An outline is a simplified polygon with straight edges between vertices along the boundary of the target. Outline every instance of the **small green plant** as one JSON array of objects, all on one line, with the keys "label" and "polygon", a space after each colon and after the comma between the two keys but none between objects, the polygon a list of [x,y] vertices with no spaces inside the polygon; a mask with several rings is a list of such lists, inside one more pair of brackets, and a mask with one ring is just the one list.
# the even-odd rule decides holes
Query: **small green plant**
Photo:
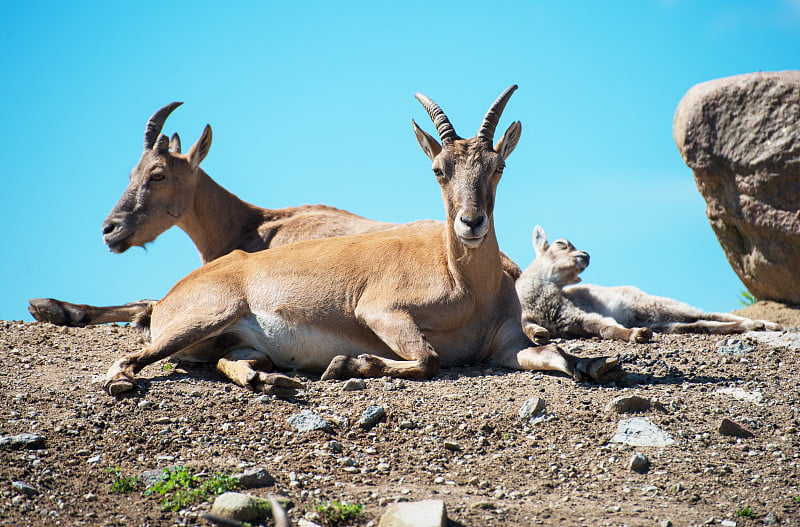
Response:
[{"label": "small green plant", "polygon": [[798,495],[793,498],[795,502],[796,503],[800,504],[800,495]]},{"label": "small green plant", "polygon": [[168,371],[174,368],[174,364],[169,362],[164,362],[161,367],[161,371],[164,372]]},{"label": "small green plant", "polygon": [[146,491],[144,495],[160,494],[165,496],[160,503],[163,510],[177,511],[195,503],[208,500],[212,497],[234,489],[238,487],[238,480],[234,478],[220,474],[215,474],[208,480],[201,482],[197,476],[190,473],[186,467],[178,466],[165,469],[162,479]]},{"label": "small green plant", "polygon": [[350,503],[342,501],[335,500],[330,502],[318,503],[315,508],[322,518],[326,525],[333,527],[344,525],[351,522],[360,520],[363,516],[363,505]]},{"label": "small green plant", "polygon": [[749,506],[745,506],[738,509],[737,514],[738,517],[747,518],[752,518],[756,517],[754,512]]},{"label": "small green plant", "polygon": [[740,295],[739,300],[741,304],[745,306],[749,306],[753,305],[758,301],[756,297],[746,290],[742,290],[744,291],[740,291]]},{"label": "small green plant", "polygon": [[105,470],[112,476],[112,481],[110,485],[110,489],[112,493],[116,493],[123,494],[131,492],[139,486],[139,479],[135,476],[123,476],[120,467],[110,467]]}]

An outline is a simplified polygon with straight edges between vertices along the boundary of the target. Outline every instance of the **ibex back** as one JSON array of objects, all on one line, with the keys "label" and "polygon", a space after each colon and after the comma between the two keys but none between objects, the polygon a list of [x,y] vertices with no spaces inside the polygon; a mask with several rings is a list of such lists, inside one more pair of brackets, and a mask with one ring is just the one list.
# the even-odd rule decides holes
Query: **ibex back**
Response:
[{"label": "ibex back", "polygon": [[503,269],[494,229],[493,214],[495,192],[506,162],[520,138],[521,124],[513,123],[494,147],[492,141],[497,121],[516,86],[512,86],[494,102],[475,137],[466,140],[459,137],[441,109],[424,95],[416,94],[436,126],[442,144],[412,123],[419,144],[432,162],[434,173],[441,187],[446,215],[446,223],[419,222],[367,234],[301,242],[251,254],[239,250],[211,262],[182,279],[152,310],[150,321],[152,342],[141,351],[117,360],[108,372],[105,387],[111,395],[135,388],[134,375],[147,365],[172,355],[213,362],[238,385],[283,395],[299,387],[291,378],[269,373],[274,367],[323,372],[322,379],[385,376],[427,379],[442,367],[486,361],[513,368],[559,370],[579,378],[617,378],[620,373],[616,358],[578,359],[552,345],[533,347],[520,326],[520,309],[512,279]]}]

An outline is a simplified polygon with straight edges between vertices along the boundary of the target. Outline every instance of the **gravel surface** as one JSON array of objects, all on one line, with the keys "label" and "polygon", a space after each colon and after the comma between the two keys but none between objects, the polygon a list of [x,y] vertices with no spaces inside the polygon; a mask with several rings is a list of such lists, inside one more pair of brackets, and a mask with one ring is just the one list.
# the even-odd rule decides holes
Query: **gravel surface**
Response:
[{"label": "gravel surface", "polygon": [[[212,369],[159,363],[141,372],[139,392],[116,400],[101,391],[102,376],[115,357],[141,347],[140,334],[128,327],[61,328],[47,324],[0,321],[0,520],[1,525],[211,525],[197,515],[212,507],[206,500],[177,511],[161,510],[159,497],[145,494],[141,487],[126,493],[112,493],[110,468],[130,477],[181,464],[195,474],[235,474],[258,468],[269,485],[242,491],[264,498],[270,493],[289,498],[295,506],[288,513],[294,523],[313,512],[318,503],[337,500],[364,505],[363,525],[377,525],[384,510],[394,502],[443,499],[452,526],[582,525],[647,526],[800,524],[800,434],[800,330],[790,328],[768,340],[753,334],[734,336],[658,336],[648,345],[592,340],[559,341],[561,346],[580,355],[619,355],[630,374],[620,385],[579,384],[561,375],[491,369],[480,365],[446,370],[430,381],[367,379],[364,384],[327,381],[300,372],[294,375],[308,386],[295,400],[286,401],[248,392],[228,382]],[[797,317],[797,310],[772,306],[771,319]],[[661,435],[650,440],[633,425],[643,425]],[[320,423],[327,426],[299,428],[296,423]],[[640,447],[612,441],[628,437]]]}]

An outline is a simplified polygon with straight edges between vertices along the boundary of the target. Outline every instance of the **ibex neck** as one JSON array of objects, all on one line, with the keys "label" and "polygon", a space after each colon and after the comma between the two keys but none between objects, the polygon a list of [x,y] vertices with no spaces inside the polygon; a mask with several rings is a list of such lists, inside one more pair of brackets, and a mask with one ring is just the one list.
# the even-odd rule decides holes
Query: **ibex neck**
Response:
[{"label": "ibex neck", "polygon": [[454,277],[461,280],[479,297],[494,297],[503,277],[502,262],[493,223],[493,218],[489,216],[490,228],[485,238],[479,247],[470,249],[464,246],[454,231],[452,221],[448,217],[446,235],[448,265]]},{"label": "ibex neck", "polygon": [[262,218],[264,210],[242,200],[218,184],[199,168],[198,182],[192,207],[183,214],[176,224],[189,235],[197,248],[203,265],[243,246],[242,233]]}]

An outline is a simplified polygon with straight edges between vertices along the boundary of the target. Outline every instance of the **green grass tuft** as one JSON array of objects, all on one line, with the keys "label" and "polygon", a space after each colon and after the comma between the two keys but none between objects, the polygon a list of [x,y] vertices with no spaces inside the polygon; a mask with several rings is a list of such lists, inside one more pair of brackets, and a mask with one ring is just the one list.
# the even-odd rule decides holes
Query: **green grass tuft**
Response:
[{"label": "green grass tuft", "polygon": [[177,511],[195,503],[208,500],[213,497],[238,487],[238,480],[229,476],[215,473],[210,479],[201,482],[198,477],[190,473],[186,467],[179,466],[171,468],[164,469],[163,479],[145,491],[145,495],[159,494],[164,496],[160,504],[163,510]]},{"label": "green grass tuft", "polygon": [[135,490],[139,485],[139,479],[135,476],[123,476],[119,467],[110,467],[105,470],[112,476],[112,481],[110,485],[110,490],[112,493],[125,494]]},{"label": "green grass tuft", "polygon": [[353,504],[342,501],[336,500],[317,504],[316,509],[322,518],[325,524],[330,527],[335,527],[348,524],[352,522],[361,520],[363,517],[363,505],[359,504]]},{"label": "green grass tuft", "polygon": [[745,306],[749,306],[754,305],[758,301],[756,297],[746,290],[741,290],[739,300],[741,304]]},{"label": "green grass tuft", "polygon": [[738,508],[737,515],[738,517],[747,518],[755,518],[755,514],[753,510],[748,506],[746,506],[739,509]]}]

